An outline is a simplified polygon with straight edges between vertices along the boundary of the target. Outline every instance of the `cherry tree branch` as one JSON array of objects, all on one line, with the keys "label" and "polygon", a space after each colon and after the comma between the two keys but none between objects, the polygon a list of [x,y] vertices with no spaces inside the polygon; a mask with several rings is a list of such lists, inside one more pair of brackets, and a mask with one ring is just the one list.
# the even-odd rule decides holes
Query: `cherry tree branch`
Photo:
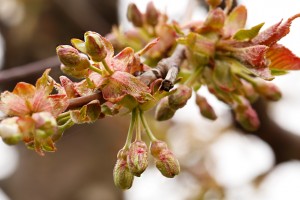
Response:
[{"label": "cherry tree branch", "polygon": [[185,51],[185,47],[182,45],[178,45],[171,56],[167,58],[162,59],[157,65],[157,67],[151,69],[145,72],[139,76],[140,80],[147,85],[148,85],[155,80],[159,78],[163,78],[162,87],[163,90],[168,91],[173,87],[179,71],[180,66],[185,58],[186,58]]},{"label": "cherry tree branch", "polygon": [[80,97],[70,99],[69,102],[69,107],[68,105],[67,110],[76,108],[81,107],[84,105],[85,105],[93,100],[99,100],[101,104],[105,102],[106,101],[103,97],[101,93],[102,92],[98,92],[98,93],[93,94]]}]

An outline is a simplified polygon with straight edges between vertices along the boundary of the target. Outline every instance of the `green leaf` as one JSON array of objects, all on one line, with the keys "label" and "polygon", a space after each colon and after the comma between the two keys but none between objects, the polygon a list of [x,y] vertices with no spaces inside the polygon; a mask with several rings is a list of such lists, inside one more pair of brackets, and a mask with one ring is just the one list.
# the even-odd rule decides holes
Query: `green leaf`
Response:
[{"label": "green leaf", "polygon": [[84,53],[88,52],[87,51],[85,46],[85,42],[79,39],[74,38],[70,40],[72,41],[71,42],[74,47],[80,51]]},{"label": "green leaf", "polygon": [[288,71],[284,70],[275,69],[271,69],[271,73],[273,76],[277,76],[284,75],[288,73]]},{"label": "green leaf", "polygon": [[238,31],[238,33],[237,31],[233,37],[234,39],[242,41],[245,40],[250,40],[258,35],[258,34],[260,30],[264,24],[265,23],[260,23],[262,24],[259,24],[249,29],[244,29]]},{"label": "green leaf", "polygon": [[241,5],[235,7],[231,13],[230,13],[225,22],[224,33],[224,34],[226,37],[230,37],[239,30],[243,28],[244,28],[247,18],[247,10],[245,6]]}]

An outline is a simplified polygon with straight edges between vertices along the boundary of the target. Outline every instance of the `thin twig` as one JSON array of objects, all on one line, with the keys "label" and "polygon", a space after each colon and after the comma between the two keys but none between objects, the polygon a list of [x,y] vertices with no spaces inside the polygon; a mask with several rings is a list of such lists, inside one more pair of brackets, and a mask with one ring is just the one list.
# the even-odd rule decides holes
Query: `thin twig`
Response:
[{"label": "thin twig", "polygon": [[139,76],[140,80],[147,85],[148,85],[155,80],[159,78],[163,78],[162,87],[163,90],[168,91],[172,88],[176,79],[177,75],[179,71],[179,67],[184,59],[185,59],[185,47],[181,45],[178,45],[171,56],[167,58],[162,59],[158,64],[157,67],[151,69],[145,72]]},{"label": "thin twig", "polygon": [[69,105],[67,109],[67,110],[76,108],[81,107],[84,105],[85,105],[93,100],[99,100],[101,104],[107,101],[103,98],[103,97],[100,91],[99,93],[97,93],[93,94],[80,97],[70,99],[69,101]]}]

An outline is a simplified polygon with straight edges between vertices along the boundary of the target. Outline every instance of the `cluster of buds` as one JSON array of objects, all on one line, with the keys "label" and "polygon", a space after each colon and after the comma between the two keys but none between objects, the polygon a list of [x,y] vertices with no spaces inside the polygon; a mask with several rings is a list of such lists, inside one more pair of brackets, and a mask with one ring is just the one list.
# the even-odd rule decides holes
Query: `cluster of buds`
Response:
[{"label": "cluster of buds", "polygon": [[[211,93],[213,94],[220,100],[232,107],[236,115],[236,119],[242,126],[245,130],[254,131],[259,127],[259,120],[257,115],[251,104],[260,96],[264,97],[268,100],[276,101],[281,98],[281,94],[277,87],[271,83],[266,82],[273,79],[275,75],[285,73],[286,70],[293,70],[300,69],[300,58],[296,57],[290,50],[276,43],[289,32],[289,28],[293,20],[299,17],[299,14],[290,18],[284,23],[280,22],[270,27],[264,31],[260,32],[263,23],[257,25],[249,29],[245,29],[247,17],[247,10],[243,5],[239,5],[231,10],[232,1],[226,1],[226,6],[224,10],[218,7],[222,2],[221,0],[207,0],[209,7],[209,12],[207,17],[203,22],[193,23],[182,28],[183,29],[188,29],[186,34],[181,36],[177,39],[178,43],[186,46],[187,64],[181,68],[185,68],[185,73],[190,73],[190,77],[184,84],[188,85],[196,90],[202,85],[206,85]],[[212,108],[204,97],[197,95],[196,102],[200,109],[201,114],[210,119],[216,119],[216,116]],[[167,105],[166,99],[161,105]]]},{"label": "cluster of buds", "polygon": [[146,13],[142,13],[134,3],[129,4],[127,11],[127,19],[134,25],[134,29],[124,32],[120,29],[116,27],[113,28],[112,33],[108,34],[107,37],[112,43],[115,48],[120,49],[129,46],[136,50],[143,48],[149,42],[156,38],[160,38],[159,42],[152,48],[147,53],[144,57],[151,63],[156,64],[153,61],[162,59],[165,56],[169,54],[171,49],[176,45],[176,32],[173,28],[174,25],[168,24],[168,19],[166,15],[162,13],[154,6],[153,2],[149,2],[146,9]]},{"label": "cluster of buds", "polygon": [[[127,189],[131,188],[135,176],[139,177],[145,171],[148,166],[148,150],[147,146],[145,142],[140,140],[136,140],[135,142],[131,143],[129,149],[121,149],[118,154],[117,158],[118,158],[113,171],[114,182],[117,187],[121,189]],[[164,177],[172,178],[180,173],[180,166],[178,161],[171,151],[168,148],[166,143],[160,140],[156,140],[151,142],[150,146],[150,150],[151,154],[155,160],[155,164],[157,168],[161,173]]]}]

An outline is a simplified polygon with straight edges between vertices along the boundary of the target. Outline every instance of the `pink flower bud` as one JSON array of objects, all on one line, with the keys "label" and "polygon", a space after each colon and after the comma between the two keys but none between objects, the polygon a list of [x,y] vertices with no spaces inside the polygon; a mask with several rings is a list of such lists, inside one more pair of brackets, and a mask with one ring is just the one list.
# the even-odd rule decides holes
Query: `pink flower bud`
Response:
[{"label": "pink flower bud", "polygon": [[202,116],[203,116],[209,119],[213,120],[217,119],[216,113],[215,112],[211,105],[207,102],[206,98],[197,94],[196,97],[196,103],[198,106],[200,110]]},{"label": "pink flower bud", "polygon": [[41,130],[45,136],[50,136],[57,132],[57,123],[55,119],[51,114],[52,113],[46,112],[40,112],[38,113],[34,113],[32,116],[33,121],[34,119],[35,124],[35,128]]},{"label": "pink flower bud", "polygon": [[177,89],[175,93],[170,95],[168,98],[168,101],[169,105],[171,108],[176,110],[185,106],[188,100],[191,98],[192,94],[192,89],[189,87],[184,85],[180,85]]},{"label": "pink flower bud", "polygon": [[260,124],[260,122],[256,112],[252,107],[248,101],[249,100],[243,99],[242,98],[242,103],[239,104],[234,107],[235,114],[235,118],[236,120],[245,130],[250,131],[254,131],[258,129]]},{"label": "pink flower bud", "polygon": [[90,56],[93,61],[100,62],[107,56],[107,53],[104,45],[102,39],[98,33],[90,31],[89,31],[84,34],[85,41],[86,53]]},{"label": "pink flower bud", "polygon": [[153,2],[150,1],[147,6],[146,12],[145,14],[147,23],[152,26],[156,26],[158,24],[159,12],[155,7],[153,3]]},{"label": "pink flower bud", "polygon": [[180,166],[178,161],[171,151],[168,149],[166,149],[161,151],[158,158],[155,162],[156,166],[163,176],[170,178],[173,178],[174,176],[179,174],[180,170]]},{"label": "pink flower bud", "polygon": [[222,0],[205,0],[207,4],[214,8],[218,6],[222,3]]},{"label": "pink flower bud", "polygon": [[148,165],[148,157],[147,146],[145,142],[143,141],[136,141],[132,143],[129,148],[127,159],[128,166],[131,173],[136,176],[139,176],[144,172]]},{"label": "pink flower bud", "polygon": [[166,142],[160,140],[156,140],[156,141],[151,142],[150,147],[150,151],[152,156],[156,158],[159,158],[159,154],[164,150],[168,149]]},{"label": "pink flower bud", "polygon": [[71,68],[74,70],[83,70],[88,68],[90,64],[90,63],[87,56],[81,53],[76,49],[73,47],[69,45],[61,45],[56,48],[56,50],[57,54],[60,60],[65,67]]},{"label": "pink flower bud", "polygon": [[18,117],[12,117],[2,120],[0,123],[0,136],[6,144],[13,145],[17,143],[22,139],[22,135],[18,125],[17,123]]},{"label": "pink flower bud", "polygon": [[170,107],[168,101],[168,97],[166,97],[162,99],[161,100],[157,106],[155,113],[155,119],[159,121],[162,121],[170,119],[173,117],[176,111],[176,110]]},{"label": "pink flower bud", "polygon": [[173,154],[168,148],[166,143],[162,141],[158,140],[151,142],[150,149],[151,155],[154,157],[156,166],[159,170],[165,177],[172,178],[176,175],[178,175],[180,171],[180,166],[178,161]]},{"label": "pink flower bud", "polygon": [[72,67],[78,65],[79,61],[80,63],[80,58],[79,51],[73,47],[69,45],[61,45],[56,48],[56,50],[57,54],[60,60],[65,66]]},{"label": "pink flower bud", "polygon": [[223,28],[225,21],[225,14],[223,10],[219,8],[217,8],[208,13],[208,15],[204,23],[204,26],[213,30],[221,30]]},{"label": "pink flower bud", "polygon": [[130,22],[132,22],[134,26],[138,27],[142,27],[143,25],[143,16],[142,14],[134,3],[132,3],[128,5],[127,13],[127,17]]},{"label": "pink flower bud", "polygon": [[278,87],[272,83],[267,82],[263,80],[257,79],[256,78],[256,83],[254,87],[255,87],[256,91],[267,99],[273,101],[278,101],[282,96],[282,95]]},{"label": "pink flower bud", "polygon": [[133,174],[130,172],[126,159],[126,154],[125,154],[122,149],[118,154],[118,158],[113,171],[113,175],[114,183],[118,188],[123,189],[130,189],[132,185],[134,178]]}]

